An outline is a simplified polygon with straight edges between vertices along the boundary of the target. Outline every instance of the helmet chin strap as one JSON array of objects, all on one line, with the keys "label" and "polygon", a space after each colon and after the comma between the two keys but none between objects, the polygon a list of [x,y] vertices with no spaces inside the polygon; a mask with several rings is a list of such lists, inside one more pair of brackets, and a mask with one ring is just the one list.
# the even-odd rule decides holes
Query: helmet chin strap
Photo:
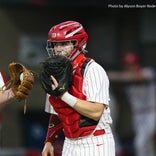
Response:
[{"label": "helmet chin strap", "polygon": [[81,51],[79,50],[77,50],[74,54],[70,54],[72,55],[69,57],[72,62],[84,49],[85,49],[87,44],[84,44],[82,47]]},{"label": "helmet chin strap", "polygon": [[75,54],[68,58],[72,61],[81,53],[79,50],[75,53],[73,53]]}]

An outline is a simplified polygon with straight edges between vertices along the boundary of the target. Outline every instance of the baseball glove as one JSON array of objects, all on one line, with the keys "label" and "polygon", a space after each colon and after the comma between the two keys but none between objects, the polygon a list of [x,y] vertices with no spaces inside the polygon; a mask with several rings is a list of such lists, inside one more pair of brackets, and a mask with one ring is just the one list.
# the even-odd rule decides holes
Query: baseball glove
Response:
[{"label": "baseball glove", "polygon": [[13,62],[9,64],[8,68],[10,76],[10,78],[8,82],[7,82],[5,86],[7,90],[8,89],[11,88],[17,100],[22,101],[20,100],[25,100],[29,94],[33,86],[34,81],[34,77],[32,72],[29,70],[23,65],[19,63],[18,63]]},{"label": "baseball glove", "polygon": [[[41,84],[46,93],[50,94],[51,95],[59,97],[60,96],[64,94],[69,88],[72,82],[72,67],[71,62],[67,57],[60,55],[55,55],[42,62],[42,67],[40,75],[40,78]],[[52,90],[52,86],[53,82],[51,79],[51,75],[56,79],[58,83],[58,87],[54,90]]]}]

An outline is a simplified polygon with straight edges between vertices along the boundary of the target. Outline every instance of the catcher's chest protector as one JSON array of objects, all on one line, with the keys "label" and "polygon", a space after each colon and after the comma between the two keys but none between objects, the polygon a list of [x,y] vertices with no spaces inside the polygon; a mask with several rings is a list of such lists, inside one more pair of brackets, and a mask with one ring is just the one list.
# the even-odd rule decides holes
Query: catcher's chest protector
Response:
[{"label": "catcher's chest protector", "polygon": [[[72,108],[65,103],[59,98],[52,96],[51,95],[49,99],[50,101],[50,102],[58,114],[59,119],[61,120],[63,125],[64,131],[65,136],[69,138],[76,138],[85,136],[91,134],[95,128],[97,124],[97,122],[93,121],[93,120],[80,115],[79,113],[78,113]],[[83,77],[82,74],[84,67],[85,69],[87,58],[83,56],[85,55],[79,55],[76,59],[74,63],[74,64],[77,63],[78,65],[75,70],[73,76],[73,84],[70,88],[69,93],[73,94],[72,95],[81,99],[85,101],[86,97],[82,92]]]}]

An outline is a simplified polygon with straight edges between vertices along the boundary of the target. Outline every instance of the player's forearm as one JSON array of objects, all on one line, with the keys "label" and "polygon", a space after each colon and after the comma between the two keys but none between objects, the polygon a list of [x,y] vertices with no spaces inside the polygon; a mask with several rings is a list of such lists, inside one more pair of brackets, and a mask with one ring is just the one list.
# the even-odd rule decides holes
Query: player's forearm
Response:
[{"label": "player's forearm", "polygon": [[95,103],[83,100],[78,99],[76,104],[75,104],[73,108],[82,115],[83,115],[96,121],[98,121],[100,118],[102,114],[104,109],[105,109],[105,105],[100,103]]},{"label": "player's forearm", "polygon": [[65,93],[60,97],[62,100],[63,101],[68,104],[68,105],[72,107],[78,112],[82,115],[97,121],[98,120],[99,120],[102,114],[105,107],[105,105],[100,103],[95,103],[84,100],[81,100],[72,95],[67,92]]},{"label": "player's forearm", "polygon": [[2,107],[2,105],[14,98],[14,95],[11,89],[7,89],[9,90],[0,90],[0,104],[1,106],[0,107]]}]

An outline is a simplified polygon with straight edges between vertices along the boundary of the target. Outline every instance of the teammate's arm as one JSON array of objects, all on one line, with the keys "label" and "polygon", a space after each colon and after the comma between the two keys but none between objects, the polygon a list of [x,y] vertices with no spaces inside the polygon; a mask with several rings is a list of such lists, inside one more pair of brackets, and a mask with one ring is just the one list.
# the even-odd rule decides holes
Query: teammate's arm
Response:
[{"label": "teammate's arm", "polygon": [[0,89],[0,109],[2,109],[6,103],[13,99],[14,97],[14,95],[11,89],[5,90]]}]

